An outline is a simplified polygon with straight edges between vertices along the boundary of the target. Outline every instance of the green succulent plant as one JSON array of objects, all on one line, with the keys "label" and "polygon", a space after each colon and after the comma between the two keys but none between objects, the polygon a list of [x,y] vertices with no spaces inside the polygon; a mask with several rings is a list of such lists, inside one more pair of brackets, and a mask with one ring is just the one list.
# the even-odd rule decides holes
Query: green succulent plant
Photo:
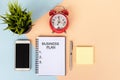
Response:
[{"label": "green succulent plant", "polygon": [[6,12],[5,15],[1,16],[3,15],[0,15],[0,19],[1,17],[4,23],[5,24],[9,25],[4,29],[6,30],[10,30],[15,33],[20,35],[28,31],[28,30],[31,26],[32,22],[31,17],[32,13],[28,11],[26,10],[28,9],[24,9],[17,3],[19,2],[12,2],[14,3],[9,2],[8,5],[9,12]]}]

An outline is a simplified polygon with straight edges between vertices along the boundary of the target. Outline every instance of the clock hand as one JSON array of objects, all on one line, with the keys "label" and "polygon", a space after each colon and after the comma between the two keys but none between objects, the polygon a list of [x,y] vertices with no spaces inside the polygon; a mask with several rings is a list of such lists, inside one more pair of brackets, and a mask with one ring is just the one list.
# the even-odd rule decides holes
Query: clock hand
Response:
[{"label": "clock hand", "polygon": [[58,16],[58,23],[62,22],[60,20],[60,16]]},{"label": "clock hand", "polygon": [[57,26],[58,24],[59,26],[60,21],[59,19]]},{"label": "clock hand", "polygon": [[60,24],[61,23],[60,18],[60,16],[58,16],[58,23],[57,24],[58,28],[56,29],[60,29],[59,23]]}]

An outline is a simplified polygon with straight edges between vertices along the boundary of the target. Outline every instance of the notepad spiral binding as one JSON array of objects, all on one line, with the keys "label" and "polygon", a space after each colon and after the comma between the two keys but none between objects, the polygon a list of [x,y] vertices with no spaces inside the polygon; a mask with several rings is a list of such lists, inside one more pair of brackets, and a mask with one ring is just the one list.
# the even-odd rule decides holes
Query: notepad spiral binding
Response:
[{"label": "notepad spiral binding", "polygon": [[38,74],[39,72],[39,49],[38,51],[39,47],[38,45],[39,43],[38,39],[36,39],[36,54],[35,67],[35,73]]}]

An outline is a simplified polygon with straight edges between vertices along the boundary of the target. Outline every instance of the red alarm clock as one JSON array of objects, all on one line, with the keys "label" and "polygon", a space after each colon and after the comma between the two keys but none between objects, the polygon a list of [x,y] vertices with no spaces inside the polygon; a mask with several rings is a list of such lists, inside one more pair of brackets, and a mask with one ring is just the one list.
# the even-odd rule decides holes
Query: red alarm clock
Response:
[{"label": "red alarm clock", "polygon": [[[59,33],[66,32],[66,31],[68,27],[69,21],[68,22],[68,17],[67,17],[69,13],[68,12],[63,6],[55,6],[57,7],[52,10],[50,10],[49,14],[51,17],[49,22],[50,24],[50,28],[51,28],[53,32]],[[62,9],[61,10],[61,8],[62,8]]]}]

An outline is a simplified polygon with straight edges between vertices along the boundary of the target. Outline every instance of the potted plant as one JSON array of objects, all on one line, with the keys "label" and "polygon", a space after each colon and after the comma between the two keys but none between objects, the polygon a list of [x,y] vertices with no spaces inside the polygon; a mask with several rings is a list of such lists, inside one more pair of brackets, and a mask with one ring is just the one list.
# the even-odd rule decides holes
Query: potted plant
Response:
[{"label": "potted plant", "polygon": [[0,15],[0,19],[1,17],[5,25],[6,24],[7,24],[7,28],[6,26],[5,30],[10,30],[15,33],[20,35],[27,32],[31,27],[32,22],[31,17],[31,12],[27,11],[27,9],[23,9],[18,3],[19,2],[12,2],[14,3],[9,2],[8,5],[9,12],[6,12],[5,15],[1,16],[3,15]]}]

